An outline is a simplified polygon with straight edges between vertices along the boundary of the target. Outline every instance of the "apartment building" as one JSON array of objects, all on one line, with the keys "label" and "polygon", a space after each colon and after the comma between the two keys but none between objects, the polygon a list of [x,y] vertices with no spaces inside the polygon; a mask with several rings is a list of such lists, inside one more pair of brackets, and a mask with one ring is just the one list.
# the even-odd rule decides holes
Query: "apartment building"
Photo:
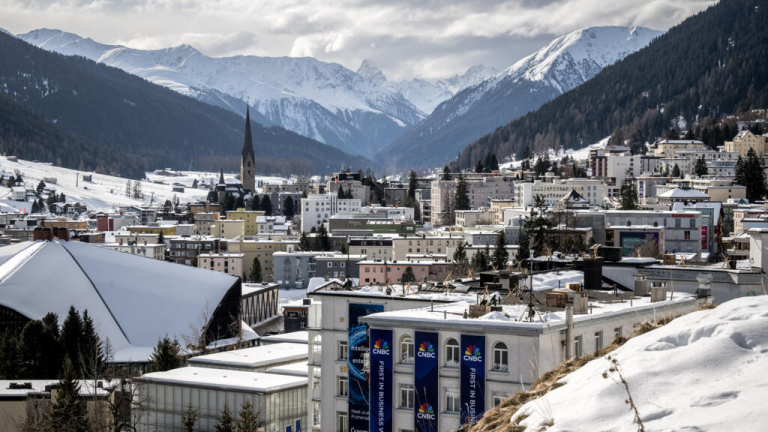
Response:
[{"label": "apartment building", "polygon": [[686,254],[693,260],[700,260],[702,250],[702,213],[693,211],[660,211],[609,210],[605,212],[606,230],[614,226],[618,227],[637,226],[665,227],[665,235],[666,252]]},{"label": "apartment building", "polygon": [[258,258],[262,268],[262,276],[265,281],[274,281],[274,274],[273,253],[278,252],[295,251],[298,247],[298,241],[294,240],[286,240],[281,237],[273,239],[266,239],[246,238],[240,237],[226,242],[227,247],[227,251],[231,253],[243,253],[243,259],[244,267],[249,269],[253,262],[254,258]]},{"label": "apartment building", "polygon": [[531,207],[534,205],[534,197],[538,195],[544,199],[546,207],[554,207],[560,199],[573,190],[583,197],[591,206],[602,206],[605,195],[605,185],[601,180],[593,179],[582,179],[578,178],[562,180],[558,178],[554,178],[550,181],[544,181],[536,180],[533,182],[521,182],[516,184],[515,199],[518,206]]},{"label": "apartment building", "polygon": [[207,253],[198,255],[198,267],[210,270],[224,273],[243,278],[246,281],[250,268],[246,269],[244,267],[243,259],[244,255],[241,253]]},{"label": "apartment building", "polygon": [[766,137],[761,135],[755,135],[750,131],[745,129],[740,132],[734,137],[732,141],[727,141],[723,144],[726,152],[732,152],[736,153],[743,158],[747,157],[749,150],[753,150],[756,155],[761,158],[765,156],[766,152]]},{"label": "apartment building", "polygon": [[228,221],[238,220],[244,222],[243,231],[244,231],[242,235],[249,236],[253,236],[259,233],[257,223],[257,221],[260,216],[264,216],[264,211],[257,211],[247,210],[243,208],[238,208],[237,210],[225,212]]},{"label": "apartment building", "polygon": [[393,258],[393,239],[389,237],[374,237],[354,238],[355,237],[349,239],[348,246],[349,255],[358,255],[366,257],[369,260],[387,260],[391,261]]},{"label": "apartment building", "polygon": [[[470,208],[489,207],[493,199],[510,200],[515,199],[515,185],[514,178],[510,175],[486,174],[465,174],[464,177],[467,185]],[[458,174],[454,174],[451,180],[434,179],[431,184],[430,201],[430,209],[431,223],[436,226],[446,224],[451,216],[451,212],[458,182]]]},{"label": "apartment building", "polygon": [[245,220],[217,220],[212,222],[210,229],[210,235],[222,239],[232,239],[244,235]]},{"label": "apartment building", "polygon": [[377,261],[365,260],[358,263],[360,286],[375,284],[402,283],[402,278],[407,268],[411,268],[412,273],[415,277],[415,283],[420,283],[423,281],[441,281],[445,280],[451,268],[451,263],[445,260],[439,261],[417,261],[411,260]]},{"label": "apartment building", "polygon": [[673,158],[677,157],[677,152],[687,150],[700,150],[702,151],[707,149],[706,145],[701,141],[697,140],[674,140],[664,139],[652,144],[650,148],[655,156],[665,158]]},{"label": "apartment building", "polygon": [[359,199],[339,199],[336,195],[330,194],[325,195],[310,195],[306,198],[302,198],[301,203],[301,226],[302,232],[310,232],[313,227],[317,228],[323,223],[327,222],[334,215],[341,212],[358,212],[362,206],[362,201]]},{"label": "apartment building", "polygon": [[[397,237],[392,239],[392,252],[393,250],[392,260],[398,261],[402,261],[406,260],[408,254],[431,254],[435,255],[446,254],[448,248],[452,246],[456,246],[459,242],[463,241],[463,237],[421,236],[412,236],[408,237]],[[369,256],[369,260],[374,259]]]}]

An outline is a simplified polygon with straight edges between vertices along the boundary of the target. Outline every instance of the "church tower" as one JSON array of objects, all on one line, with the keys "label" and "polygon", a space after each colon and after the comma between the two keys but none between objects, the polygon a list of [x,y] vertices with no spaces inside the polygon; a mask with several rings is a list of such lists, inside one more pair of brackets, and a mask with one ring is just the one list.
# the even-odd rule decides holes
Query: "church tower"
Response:
[{"label": "church tower", "polygon": [[247,108],[245,133],[244,142],[241,158],[241,163],[240,178],[243,188],[251,193],[255,193],[255,157],[253,147],[251,128],[251,124],[249,114],[249,109]]}]

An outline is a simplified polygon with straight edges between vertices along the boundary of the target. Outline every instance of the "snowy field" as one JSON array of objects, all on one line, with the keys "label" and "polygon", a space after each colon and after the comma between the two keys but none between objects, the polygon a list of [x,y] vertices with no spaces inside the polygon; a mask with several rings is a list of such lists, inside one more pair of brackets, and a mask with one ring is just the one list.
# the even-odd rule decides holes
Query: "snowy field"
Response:
[{"label": "snowy field", "polygon": [[[47,185],[56,189],[57,193],[64,193],[68,203],[84,203],[90,210],[107,210],[126,205],[137,205],[153,203],[161,203],[176,196],[183,203],[197,202],[206,198],[208,191],[201,189],[192,189],[191,186],[195,179],[209,183],[212,178],[218,181],[219,173],[201,172],[179,172],[179,176],[167,176],[147,172],[147,180],[141,182],[144,200],[137,200],[126,196],[125,190],[128,179],[59,167],[47,164],[22,160],[10,161],[3,155],[0,159],[0,172],[5,178],[19,170],[26,184],[35,187],[43,178],[52,177],[57,178],[57,183]],[[28,203],[10,201],[10,188],[0,186],[0,211],[30,211],[32,206]],[[288,179],[276,177],[257,177],[256,180],[266,183],[280,183]],[[172,183],[178,183],[187,186],[184,193],[173,192]],[[225,181],[238,182],[234,174],[225,172]],[[92,174],[92,182],[83,182],[83,174]]]},{"label": "snowy field", "polygon": [[[763,406],[768,388],[768,296],[736,298],[713,309],[700,311],[673,320],[670,324],[630,340],[611,354],[618,361],[646,431],[764,431],[768,422],[768,413]],[[610,377],[617,378],[615,373],[603,378],[610,364],[604,357],[590,362],[561,381],[567,384],[523,406],[513,417],[528,416],[521,424],[528,431],[638,431],[630,406],[624,402],[627,397],[624,387]]]},{"label": "snowy field", "polygon": [[[549,149],[548,152],[550,161],[559,162],[565,156],[570,156],[576,161],[586,161],[589,157],[589,150],[605,148],[610,137],[606,137],[598,142],[587,146],[578,150],[569,149],[565,150],[562,149],[557,152],[553,149]],[[500,169],[519,169],[522,163],[522,160],[514,160],[512,161],[503,163],[499,165]],[[534,155],[531,165],[538,159],[539,155]]]}]

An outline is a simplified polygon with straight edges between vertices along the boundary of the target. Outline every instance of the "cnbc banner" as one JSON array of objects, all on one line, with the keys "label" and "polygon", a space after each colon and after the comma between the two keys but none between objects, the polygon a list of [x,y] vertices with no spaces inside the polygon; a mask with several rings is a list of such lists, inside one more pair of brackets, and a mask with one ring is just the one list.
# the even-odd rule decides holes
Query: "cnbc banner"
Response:
[{"label": "cnbc banner", "polygon": [[349,325],[348,348],[348,375],[349,394],[348,399],[349,431],[362,432],[368,431],[369,425],[369,391],[368,374],[364,371],[365,357],[369,352],[368,329],[366,325],[359,322],[359,318],[371,314],[384,311],[383,305],[361,304],[349,304],[348,321]]},{"label": "cnbc banner", "polygon": [[462,425],[467,424],[474,424],[478,422],[482,416],[485,410],[485,336],[469,335],[461,335],[461,342],[460,390],[461,398],[461,408],[460,421]]},{"label": "cnbc banner", "polygon": [[393,332],[390,330],[370,329],[370,400],[370,432],[392,432],[393,366]]},{"label": "cnbc banner", "polygon": [[438,361],[438,333],[416,331],[415,336],[416,349],[415,368],[415,432],[438,432],[438,427],[439,390],[438,381],[439,372]]}]

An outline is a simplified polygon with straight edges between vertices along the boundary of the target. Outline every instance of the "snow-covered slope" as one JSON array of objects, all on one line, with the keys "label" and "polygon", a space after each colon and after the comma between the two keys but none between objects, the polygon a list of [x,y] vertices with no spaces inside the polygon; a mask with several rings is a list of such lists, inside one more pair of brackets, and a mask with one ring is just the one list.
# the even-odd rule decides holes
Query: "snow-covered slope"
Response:
[{"label": "snow-covered slope", "polygon": [[499,73],[494,68],[481,65],[472,66],[464,74],[433,82],[416,78],[409,80],[389,81],[380,69],[371,61],[371,60],[365,59],[358,70],[357,74],[395,93],[399,93],[425,114],[429,114],[442,102],[449,99],[458,92],[468,87],[479,83]]},{"label": "snow-covered slope", "polygon": [[[699,311],[677,319],[663,327],[632,339],[610,355],[618,361],[646,431],[764,431],[768,422],[768,412],[762,406],[768,387],[768,296],[757,296],[731,300],[711,310]],[[623,386],[615,381],[617,374],[608,371],[609,361],[599,357],[563,379],[564,385],[521,407],[514,417],[529,416],[519,423],[530,431],[638,431],[633,414],[626,402],[627,396]]]},{"label": "snow-covered slope", "polygon": [[137,50],[121,46],[101,44],[90,39],[57,30],[41,29],[17,36],[23,40],[41,48],[67,55],[77,55],[118,68],[174,90],[242,113],[242,107],[225,97],[248,102],[260,114],[274,124],[352,153],[372,155],[426,116],[399,93],[390,91],[335,63],[327,63],[311,58],[241,56],[216,58],[206,56],[187,44],[160,50]]},{"label": "snow-covered slope", "polygon": [[[126,196],[125,191],[128,179],[112,176],[74,170],[41,163],[22,160],[10,161],[5,156],[0,156],[0,173],[5,177],[20,172],[25,183],[34,187],[44,178],[56,178],[57,182],[48,186],[56,189],[57,193],[64,193],[68,203],[79,202],[94,210],[105,210],[123,205],[136,205],[147,204],[153,199],[155,203],[161,203],[176,196],[182,203],[195,202],[206,199],[208,190],[191,188],[194,181],[210,183],[211,179],[218,180],[219,173],[199,172],[181,172],[179,176],[163,176],[147,172],[147,180],[141,183],[144,200],[137,200]],[[0,186],[0,211],[30,211],[32,204],[10,201],[10,188]],[[257,182],[272,183],[279,183],[287,179],[275,177],[257,177]],[[172,183],[179,183],[187,186],[184,193],[173,192]],[[225,174],[225,181],[230,182],[238,181],[233,174]],[[83,174],[92,175],[92,182],[83,181]]]},{"label": "snow-covered slope", "polygon": [[518,117],[538,108],[550,100],[590,79],[607,66],[644,47],[663,32],[639,27],[594,27],[576,31],[556,39],[538,51],[524,58],[497,75],[465,89],[440,105],[421,123],[388,147],[382,154],[393,156],[392,165],[401,165],[407,161],[423,161],[426,166],[442,164],[453,158],[466,145]]}]

